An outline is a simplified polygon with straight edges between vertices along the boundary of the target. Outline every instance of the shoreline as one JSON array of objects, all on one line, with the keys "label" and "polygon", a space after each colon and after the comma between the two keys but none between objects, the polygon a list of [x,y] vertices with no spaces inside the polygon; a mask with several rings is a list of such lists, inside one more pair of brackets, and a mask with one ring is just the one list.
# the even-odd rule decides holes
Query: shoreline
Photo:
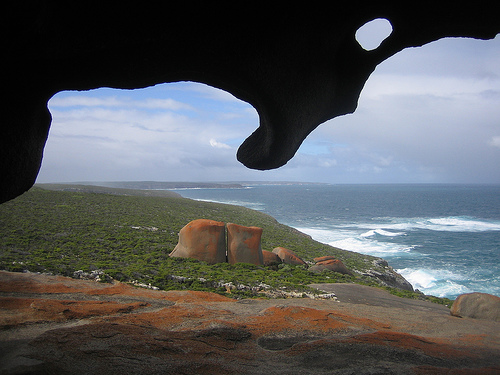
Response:
[{"label": "shoreline", "polygon": [[[29,253],[29,257],[15,255],[13,264],[2,268],[9,270],[47,272],[70,275],[79,270],[89,273],[93,270],[102,270],[112,278],[121,280],[125,271],[127,279],[132,277],[142,283],[163,287],[165,283],[172,283],[164,279],[170,274],[187,277],[178,271],[169,271],[170,267],[177,267],[170,258],[164,259],[166,254],[171,252],[178,240],[177,232],[186,224],[183,211],[190,210],[198,217],[206,216],[226,222],[236,221],[242,225],[250,226],[254,225],[263,226],[266,235],[263,239],[263,249],[272,249],[277,246],[283,246],[299,253],[309,263],[315,257],[329,255],[337,256],[349,268],[355,272],[353,278],[377,283],[388,286],[398,287],[398,277],[390,267],[373,262],[378,258],[334,248],[316,241],[291,227],[279,223],[272,217],[261,212],[237,206],[201,202],[175,196],[171,197],[153,197],[149,195],[150,191],[142,190],[131,191],[108,188],[103,192],[101,187],[51,184],[53,185],[38,185],[36,190],[30,191],[15,201],[3,206],[12,214],[14,209],[33,211],[31,204],[17,207],[15,203],[25,201],[33,202],[29,195],[34,193],[48,219],[39,223],[39,228],[29,221],[30,213],[20,213],[30,231],[39,230],[44,234],[37,238],[44,241],[37,244],[37,255]],[[117,257],[122,262],[130,263],[130,271],[121,266],[116,269],[116,262],[104,263],[94,260],[80,262],[81,254],[78,242],[85,238],[86,247],[94,248],[105,256]],[[102,233],[97,232],[88,237],[89,232],[79,230],[80,224],[70,227],[78,230],[71,236],[63,221],[78,223],[74,220],[87,220],[86,217],[101,221],[106,220],[95,229],[102,227]],[[157,260],[158,265],[149,273],[147,263],[143,267],[147,275],[138,278],[133,276],[133,263],[142,262],[141,257],[151,257]],[[137,246],[137,240],[146,235],[159,244],[149,248],[144,248],[144,253],[138,256],[129,253],[128,248]],[[298,269],[291,274],[296,274],[298,285],[304,280],[326,277],[324,275],[302,274]],[[130,209],[136,210],[138,216],[132,223],[128,217],[135,214],[130,210],[128,214],[123,214],[124,204],[131,204]],[[23,233],[19,226],[25,225],[13,220],[13,233]],[[5,240],[14,245],[17,241],[15,236]],[[123,220],[130,222],[129,226],[115,225]],[[55,251],[62,260],[51,260]],[[265,276],[275,278],[280,275],[272,272]],[[48,231],[42,227],[47,224],[55,227]],[[166,201],[169,206],[164,206],[163,202],[157,199],[175,199]],[[142,223],[145,216],[157,217]],[[153,251],[159,246],[167,249],[158,252]],[[74,249],[65,250],[67,241]],[[171,229],[165,229],[175,222],[179,222]],[[5,235],[9,234],[9,229],[5,226]],[[209,267],[204,272],[214,273]],[[55,222],[50,217],[60,217]],[[105,210],[99,215],[96,210]],[[272,283],[279,280],[268,279]],[[122,243],[116,248],[116,242]],[[222,213],[225,217],[217,218]],[[40,267],[36,264],[47,264]],[[228,273],[227,277],[235,278]],[[148,228],[156,228],[149,232]],[[113,197],[113,191],[118,194]],[[109,237],[110,241],[104,240]]]},{"label": "shoreline", "polygon": [[[351,228],[335,224],[333,229],[326,227],[319,228],[313,225],[308,229],[303,222],[299,223],[285,221],[267,208],[270,195],[264,185],[267,196],[264,200],[251,201],[259,193],[241,194],[236,192],[229,195],[227,199],[217,198],[222,194],[185,193],[179,192],[182,196],[199,201],[238,205],[270,214],[283,223],[310,236],[315,240],[330,246],[386,259],[399,272],[410,278],[413,286],[427,294],[437,295],[443,297],[454,298],[461,294],[477,291],[500,296],[500,291],[496,274],[477,276],[476,271],[466,272],[470,268],[464,269],[466,258],[454,265],[446,266],[444,260],[439,263],[430,263],[424,258],[440,256],[431,246],[426,252],[418,250],[423,246],[419,241],[422,237],[413,242],[405,239],[408,234],[412,236],[419,231],[430,230],[430,236],[444,237],[440,231],[444,231],[451,241],[455,233],[477,244],[486,237],[491,245],[483,251],[491,251],[492,242],[499,229],[499,219],[495,216],[453,216],[439,215],[435,216],[395,217],[396,221],[380,221],[380,224],[374,224],[368,221],[364,222],[368,226],[357,234],[355,225]],[[396,191],[409,186],[411,192],[417,192],[430,186],[432,192],[442,194],[451,188],[453,192],[458,191],[485,191],[496,195],[498,185],[494,184],[383,184],[376,187],[374,191],[378,191],[379,186],[394,188]],[[366,186],[345,184],[356,187],[358,195]],[[488,286],[481,282],[482,279],[490,279],[492,284]],[[344,230],[351,233],[347,237],[339,236]],[[328,191],[336,192],[339,186],[333,186]],[[482,267],[475,259],[471,259],[477,267]],[[444,239],[440,246],[449,246]],[[478,256],[482,255],[479,248],[475,250]],[[320,188],[311,191],[318,192],[326,189]],[[495,256],[492,252],[492,258],[493,265]],[[294,193],[302,189],[292,189]],[[279,189],[284,193],[290,190]],[[339,232],[330,238],[334,231]]]}]

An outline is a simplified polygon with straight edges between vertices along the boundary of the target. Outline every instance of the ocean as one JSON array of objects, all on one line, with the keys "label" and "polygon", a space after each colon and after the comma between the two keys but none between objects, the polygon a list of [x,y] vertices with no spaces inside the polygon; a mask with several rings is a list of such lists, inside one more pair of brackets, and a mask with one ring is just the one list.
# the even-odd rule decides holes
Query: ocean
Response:
[{"label": "ocean", "polygon": [[295,228],[309,235],[316,240],[343,249],[384,258],[417,289],[426,294],[453,299],[462,293],[481,292],[500,296],[500,185],[443,185],[439,184],[385,185],[347,185],[305,184],[275,185],[261,184],[243,188],[189,189],[174,190],[186,198],[239,205],[267,213],[282,223]]}]

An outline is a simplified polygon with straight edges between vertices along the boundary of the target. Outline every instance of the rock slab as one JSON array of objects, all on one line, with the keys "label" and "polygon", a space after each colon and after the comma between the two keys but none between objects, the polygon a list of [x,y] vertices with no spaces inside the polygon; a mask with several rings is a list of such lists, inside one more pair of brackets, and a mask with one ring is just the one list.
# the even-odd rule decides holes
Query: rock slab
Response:
[{"label": "rock slab", "polygon": [[429,302],[408,300],[391,295],[382,290],[353,284],[327,284],[338,293],[339,301],[317,300],[306,298],[235,300],[214,293],[186,291],[156,291],[138,288],[118,282],[107,284],[55,276],[0,271],[0,374],[7,374],[206,374],[210,375],[303,374],[498,374],[500,370],[500,322],[475,319],[461,319],[450,315],[447,308]]}]

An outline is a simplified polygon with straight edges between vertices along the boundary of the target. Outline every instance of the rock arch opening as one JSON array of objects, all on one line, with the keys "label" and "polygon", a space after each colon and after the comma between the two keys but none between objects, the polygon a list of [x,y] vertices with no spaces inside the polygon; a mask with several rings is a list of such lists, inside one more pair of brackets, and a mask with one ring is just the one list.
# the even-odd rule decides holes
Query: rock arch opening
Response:
[{"label": "rock arch opening", "polygon": [[357,30],[355,36],[357,41],[364,50],[370,51],[378,48],[383,41],[389,37],[392,33],[393,29],[392,25],[388,19],[382,18],[377,18],[366,23]]},{"label": "rock arch opening", "polygon": [[148,180],[192,181],[213,180],[209,174],[213,165],[221,165],[228,169],[243,169],[235,156],[237,148],[258,125],[258,115],[251,105],[236,98],[227,92],[207,85],[193,82],[181,82],[161,84],[141,89],[125,90],[106,88],[84,91],[62,91],[53,96],[47,104],[53,120],[44,152],[43,164],[36,182],[110,181],[127,181],[133,179]]}]

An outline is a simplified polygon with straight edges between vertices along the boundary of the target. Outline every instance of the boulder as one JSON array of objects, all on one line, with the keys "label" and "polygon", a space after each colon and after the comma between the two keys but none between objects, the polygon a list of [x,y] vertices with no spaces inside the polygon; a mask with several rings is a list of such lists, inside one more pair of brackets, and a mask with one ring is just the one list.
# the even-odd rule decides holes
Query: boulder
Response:
[{"label": "boulder", "polygon": [[270,266],[270,265],[282,263],[281,258],[276,254],[270,251],[264,250],[262,250],[263,258],[263,264],[266,266]]},{"label": "boulder", "polygon": [[[319,273],[325,270],[336,272],[343,274],[352,275],[351,271],[339,260],[334,257],[321,257],[324,258],[331,258],[329,259],[323,260],[317,263],[309,268],[310,272]],[[315,258],[318,259],[320,258]]]},{"label": "boulder", "polygon": [[225,223],[206,219],[197,219],[184,226],[179,233],[179,242],[169,256],[175,257],[190,258],[206,262],[212,264],[226,262],[226,246]]},{"label": "boulder", "polygon": [[476,293],[470,293],[459,295],[451,306],[450,311],[451,315],[459,317],[464,317],[496,321],[500,321],[500,297],[491,294],[474,292]]},{"label": "boulder", "polygon": [[278,255],[282,262],[286,264],[295,265],[306,265],[306,263],[296,254],[292,251],[288,249],[281,247],[275,247],[272,252]]},{"label": "boulder", "polygon": [[338,259],[334,256],[321,256],[323,257],[318,257],[313,259],[315,263],[323,262],[324,261]]},{"label": "boulder", "polygon": [[249,263],[257,265],[263,265],[263,257],[261,245],[262,228],[256,227],[247,227],[231,223],[227,223],[227,260],[230,264],[241,263]]}]

